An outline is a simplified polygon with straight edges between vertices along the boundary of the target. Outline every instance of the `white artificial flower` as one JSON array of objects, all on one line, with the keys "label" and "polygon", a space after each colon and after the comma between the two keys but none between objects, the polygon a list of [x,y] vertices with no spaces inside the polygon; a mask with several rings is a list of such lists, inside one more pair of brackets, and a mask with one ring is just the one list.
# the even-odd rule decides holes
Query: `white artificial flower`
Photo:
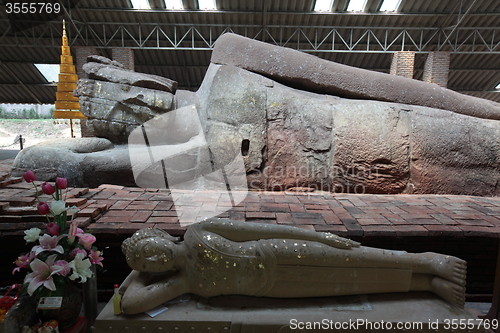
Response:
[{"label": "white artificial flower", "polygon": [[59,215],[60,214],[66,210],[66,205],[65,201],[61,200],[56,200],[58,201],[52,201],[50,204],[50,208],[51,212],[55,215]]},{"label": "white artificial flower", "polygon": [[86,282],[88,278],[92,277],[92,272],[90,268],[91,267],[91,263],[89,259],[83,259],[86,255],[82,253],[77,253],[74,260],[67,265],[72,269],[72,274],[68,277],[72,280],[75,280],[81,277],[81,282],[84,283]]},{"label": "white artificial flower", "polygon": [[37,228],[32,228],[24,231],[25,235],[24,239],[29,243],[29,242],[33,242],[37,241],[40,237],[41,229]]},{"label": "white artificial flower", "polygon": [[72,215],[76,214],[79,210],[77,206],[73,206],[69,208],[68,211],[71,215]]}]

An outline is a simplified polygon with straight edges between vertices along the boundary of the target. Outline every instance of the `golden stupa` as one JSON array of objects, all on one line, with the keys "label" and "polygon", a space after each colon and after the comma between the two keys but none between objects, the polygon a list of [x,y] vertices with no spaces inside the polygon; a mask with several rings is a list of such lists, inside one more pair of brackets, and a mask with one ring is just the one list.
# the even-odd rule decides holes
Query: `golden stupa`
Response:
[{"label": "golden stupa", "polygon": [[72,136],[73,138],[73,128],[72,119],[87,119],[80,111],[80,106],[78,97],[73,96],[73,90],[75,90],[78,79],[75,66],[73,64],[73,58],[71,55],[70,48],[68,45],[68,39],[66,33],[65,22],[63,19],[62,53],[60,57],[60,73],[58,78],[55,107],[55,111],[53,113],[53,118],[70,119]]}]

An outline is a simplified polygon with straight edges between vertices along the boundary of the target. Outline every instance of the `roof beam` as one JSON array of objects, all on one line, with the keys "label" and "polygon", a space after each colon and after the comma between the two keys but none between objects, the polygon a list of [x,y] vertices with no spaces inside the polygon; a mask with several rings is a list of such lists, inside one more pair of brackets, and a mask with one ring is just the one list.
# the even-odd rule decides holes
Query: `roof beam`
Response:
[{"label": "roof beam", "polygon": [[71,12],[68,12],[68,11],[65,6],[60,0],[57,1],[61,4],[62,9],[63,8],[65,15],[70,22],[74,27],[77,34],[82,40],[86,40],[85,39],[81,34],[80,29],[79,31],[78,27],[71,14]]},{"label": "roof beam", "polygon": [[[452,21],[456,20],[456,18],[457,16],[459,20],[460,19],[460,15],[462,3],[463,2],[460,0],[455,1],[454,5],[450,12],[447,14],[445,15],[447,16],[445,19],[441,20],[441,24],[440,27],[445,27],[450,26]],[[457,9],[460,12],[456,13]]]},{"label": "roof beam", "polygon": [[57,87],[57,84],[55,83],[22,83],[16,82],[18,83],[0,83],[0,86],[12,86],[19,85],[19,86],[23,85],[27,87]]},{"label": "roof beam", "polygon": [[[435,28],[413,27],[370,27],[356,26],[350,27],[308,26],[248,25],[236,25],[208,24],[200,25],[176,24],[105,22],[94,22],[90,23],[77,23],[81,35],[87,36],[83,42],[80,37],[73,39],[71,46],[84,44],[102,48],[118,48],[178,50],[212,50],[216,39],[225,32],[233,32],[250,38],[259,40],[266,36],[275,45],[288,47],[307,52],[319,52],[392,53],[403,49],[420,53],[425,53],[441,50],[457,54],[500,54],[500,27],[471,27]],[[8,34],[0,37],[0,46],[31,47],[59,47],[60,41],[55,41],[53,36],[45,32],[52,29],[40,29],[20,34]],[[449,37],[453,34],[460,35],[451,42]]]},{"label": "roof beam", "polygon": [[[335,11],[320,12],[312,11],[275,11],[269,10],[266,12],[270,15],[274,14],[285,15],[338,15],[351,16],[355,15],[364,16],[415,16],[450,17],[454,18],[461,15],[458,13],[444,13],[422,12],[361,12]],[[77,7],[81,11],[95,11],[118,12],[133,12],[152,13],[156,12],[165,13],[204,13],[204,10],[195,10],[185,9],[181,10],[151,9],[145,9],[141,10],[130,8],[89,7]],[[262,15],[263,11],[247,10],[249,11],[235,10],[222,10],[209,12],[212,14],[239,14],[243,15],[254,14]],[[468,14],[471,16],[482,16],[499,15],[500,13],[496,12],[476,12]]]},{"label": "roof beam", "polygon": [[470,12],[477,1],[478,0],[474,0],[467,10],[463,15],[459,16],[459,19],[457,23],[453,28],[453,29],[448,35],[445,40],[442,44],[440,49],[439,50],[445,45],[453,34],[458,28],[464,19],[464,18],[470,14]]},{"label": "roof beam", "polygon": [[6,65],[0,60],[0,66],[16,81],[21,85],[22,89],[23,89],[28,93],[30,97],[32,97],[34,101],[39,104],[43,104],[42,103],[35,94],[31,91],[26,84],[25,85],[14,72],[10,70],[8,66]]}]

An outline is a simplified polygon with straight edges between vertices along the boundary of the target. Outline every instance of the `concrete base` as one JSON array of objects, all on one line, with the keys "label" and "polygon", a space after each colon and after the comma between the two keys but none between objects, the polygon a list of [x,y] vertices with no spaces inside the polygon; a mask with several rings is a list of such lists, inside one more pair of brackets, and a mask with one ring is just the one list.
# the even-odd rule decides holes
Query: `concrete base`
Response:
[{"label": "concrete base", "polygon": [[485,332],[484,322],[464,310],[455,308],[432,294],[423,292],[404,293],[301,299],[276,299],[234,296],[215,297],[207,299],[194,296],[184,302],[168,305],[168,310],[153,318],[146,314],[128,316],[122,315],[114,316],[112,302],[108,303],[94,323],[93,332],[190,332],[264,333],[307,332],[423,332]]}]

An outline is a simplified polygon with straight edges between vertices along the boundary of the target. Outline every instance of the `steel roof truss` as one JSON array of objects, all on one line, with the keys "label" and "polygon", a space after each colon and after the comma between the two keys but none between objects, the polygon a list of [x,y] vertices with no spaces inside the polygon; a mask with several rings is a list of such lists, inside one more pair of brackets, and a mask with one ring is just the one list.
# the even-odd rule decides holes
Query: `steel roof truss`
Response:
[{"label": "steel roof truss", "polygon": [[[86,23],[75,22],[77,30],[71,41],[71,46],[80,45],[92,45],[98,48],[123,47],[138,49],[191,49],[210,50],[219,36],[226,32],[235,32],[254,39],[269,39],[276,45],[290,47],[309,52],[369,52],[374,53],[407,50],[424,53],[442,50],[454,53],[500,53],[500,39],[497,31],[500,27],[485,28],[475,27],[423,28],[379,27],[332,27],[314,26],[310,27],[282,26],[234,25],[230,26],[213,24],[209,25],[189,25],[179,24],[168,26],[151,23],[132,24],[128,23]],[[32,29],[12,33],[12,29],[6,29],[0,37],[0,46],[39,47],[59,47],[60,29],[60,22],[52,21],[41,29]]]}]

